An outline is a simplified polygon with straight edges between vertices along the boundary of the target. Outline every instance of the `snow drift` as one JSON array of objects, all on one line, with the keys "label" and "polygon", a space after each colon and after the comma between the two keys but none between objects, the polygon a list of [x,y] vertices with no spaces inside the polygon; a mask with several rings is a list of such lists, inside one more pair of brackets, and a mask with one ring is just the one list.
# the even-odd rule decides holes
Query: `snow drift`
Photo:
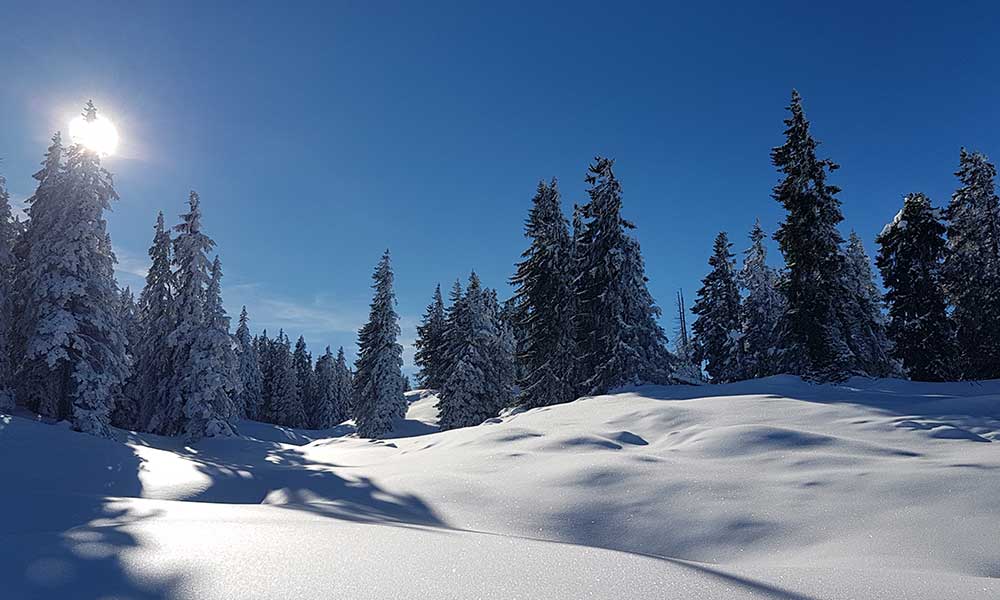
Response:
[{"label": "snow drift", "polygon": [[174,439],[121,432],[121,442],[97,439],[22,416],[0,416],[0,515],[0,598],[618,598],[751,598],[998,597],[1000,593],[1000,450],[1000,383],[922,384],[890,380],[853,380],[842,386],[810,386],[792,377],[777,377],[723,386],[644,387],[548,408],[506,414],[476,427],[438,433],[433,394],[413,392],[407,420],[396,423],[395,438],[376,441],[356,438],[349,423],[324,431],[295,430],[250,422],[240,423],[240,438],[204,440],[191,448]]}]

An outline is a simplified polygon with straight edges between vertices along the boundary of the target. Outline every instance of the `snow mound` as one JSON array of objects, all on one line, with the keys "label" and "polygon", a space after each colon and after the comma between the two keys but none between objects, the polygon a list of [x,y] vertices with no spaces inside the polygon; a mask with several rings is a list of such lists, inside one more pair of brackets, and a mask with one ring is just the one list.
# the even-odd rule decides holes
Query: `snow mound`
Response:
[{"label": "snow mound", "polygon": [[721,386],[641,387],[542,409],[510,411],[477,427],[439,432],[433,392],[409,392],[409,411],[388,440],[359,439],[349,422],[326,431],[305,431],[243,421],[237,438],[204,440],[191,448],[174,439],[121,432],[119,442],[98,439],[20,416],[0,417],[0,515],[0,598],[293,598],[297,597],[430,598],[868,598],[1000,597],[1000,519],[1000,384],[920,384],[890,380],[852,380],[841,386],[813,386],[788,376]]}]

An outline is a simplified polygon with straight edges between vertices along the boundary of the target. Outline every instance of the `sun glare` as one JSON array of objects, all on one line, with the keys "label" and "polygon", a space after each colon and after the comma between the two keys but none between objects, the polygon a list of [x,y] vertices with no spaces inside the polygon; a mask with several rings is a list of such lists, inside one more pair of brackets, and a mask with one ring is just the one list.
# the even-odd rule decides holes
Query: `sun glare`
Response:
[{"label": "sun glare", "polygon": [[71,120],[69,127],[71,142],[82,144],[102,156],[112,155],[116,150],[119,142],[119,136],[117,130],[112,122],[102,115],[97,115],[93,121],[88,121],[82,116],[78,116]]}]

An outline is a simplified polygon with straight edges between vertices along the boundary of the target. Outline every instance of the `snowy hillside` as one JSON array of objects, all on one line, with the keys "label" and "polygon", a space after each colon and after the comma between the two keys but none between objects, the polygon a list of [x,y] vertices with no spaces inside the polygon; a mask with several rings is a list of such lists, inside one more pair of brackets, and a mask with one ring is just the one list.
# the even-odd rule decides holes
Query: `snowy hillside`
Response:
[{"label": "snowy hillside", "polygon": [[854,380],[843,386],[812,386],[786,376],[730,385],[646,388],[513,414],[470,428],[437,433],[434,396],[413,392],[407,420],[397,424],[396,438],[377,442],[355,438],[349,423],[327,431],[302,431],[243,421],[238,439],[206,439],[189,448],[177,439],[121,433],[124,443],[99,439],[20,416],[0,417],[0,541],[0,598],[630,598],[1000,598],[1000,383],[922,384],[891,380]]}]

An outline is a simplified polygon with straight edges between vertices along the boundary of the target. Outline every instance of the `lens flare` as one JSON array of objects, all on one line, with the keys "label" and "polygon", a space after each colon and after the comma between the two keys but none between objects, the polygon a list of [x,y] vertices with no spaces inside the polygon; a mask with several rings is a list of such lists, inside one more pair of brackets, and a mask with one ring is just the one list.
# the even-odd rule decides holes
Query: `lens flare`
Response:
[{"label": "lens flare", "polygon": [[88,121],[82,116],[78,116],[71,120],[69,127],[69,133],[72,142],[81,144],[103,156],[113,155],[119,144],[119,134],[113,123],[102,115],[97,115],[94,120]]}]

